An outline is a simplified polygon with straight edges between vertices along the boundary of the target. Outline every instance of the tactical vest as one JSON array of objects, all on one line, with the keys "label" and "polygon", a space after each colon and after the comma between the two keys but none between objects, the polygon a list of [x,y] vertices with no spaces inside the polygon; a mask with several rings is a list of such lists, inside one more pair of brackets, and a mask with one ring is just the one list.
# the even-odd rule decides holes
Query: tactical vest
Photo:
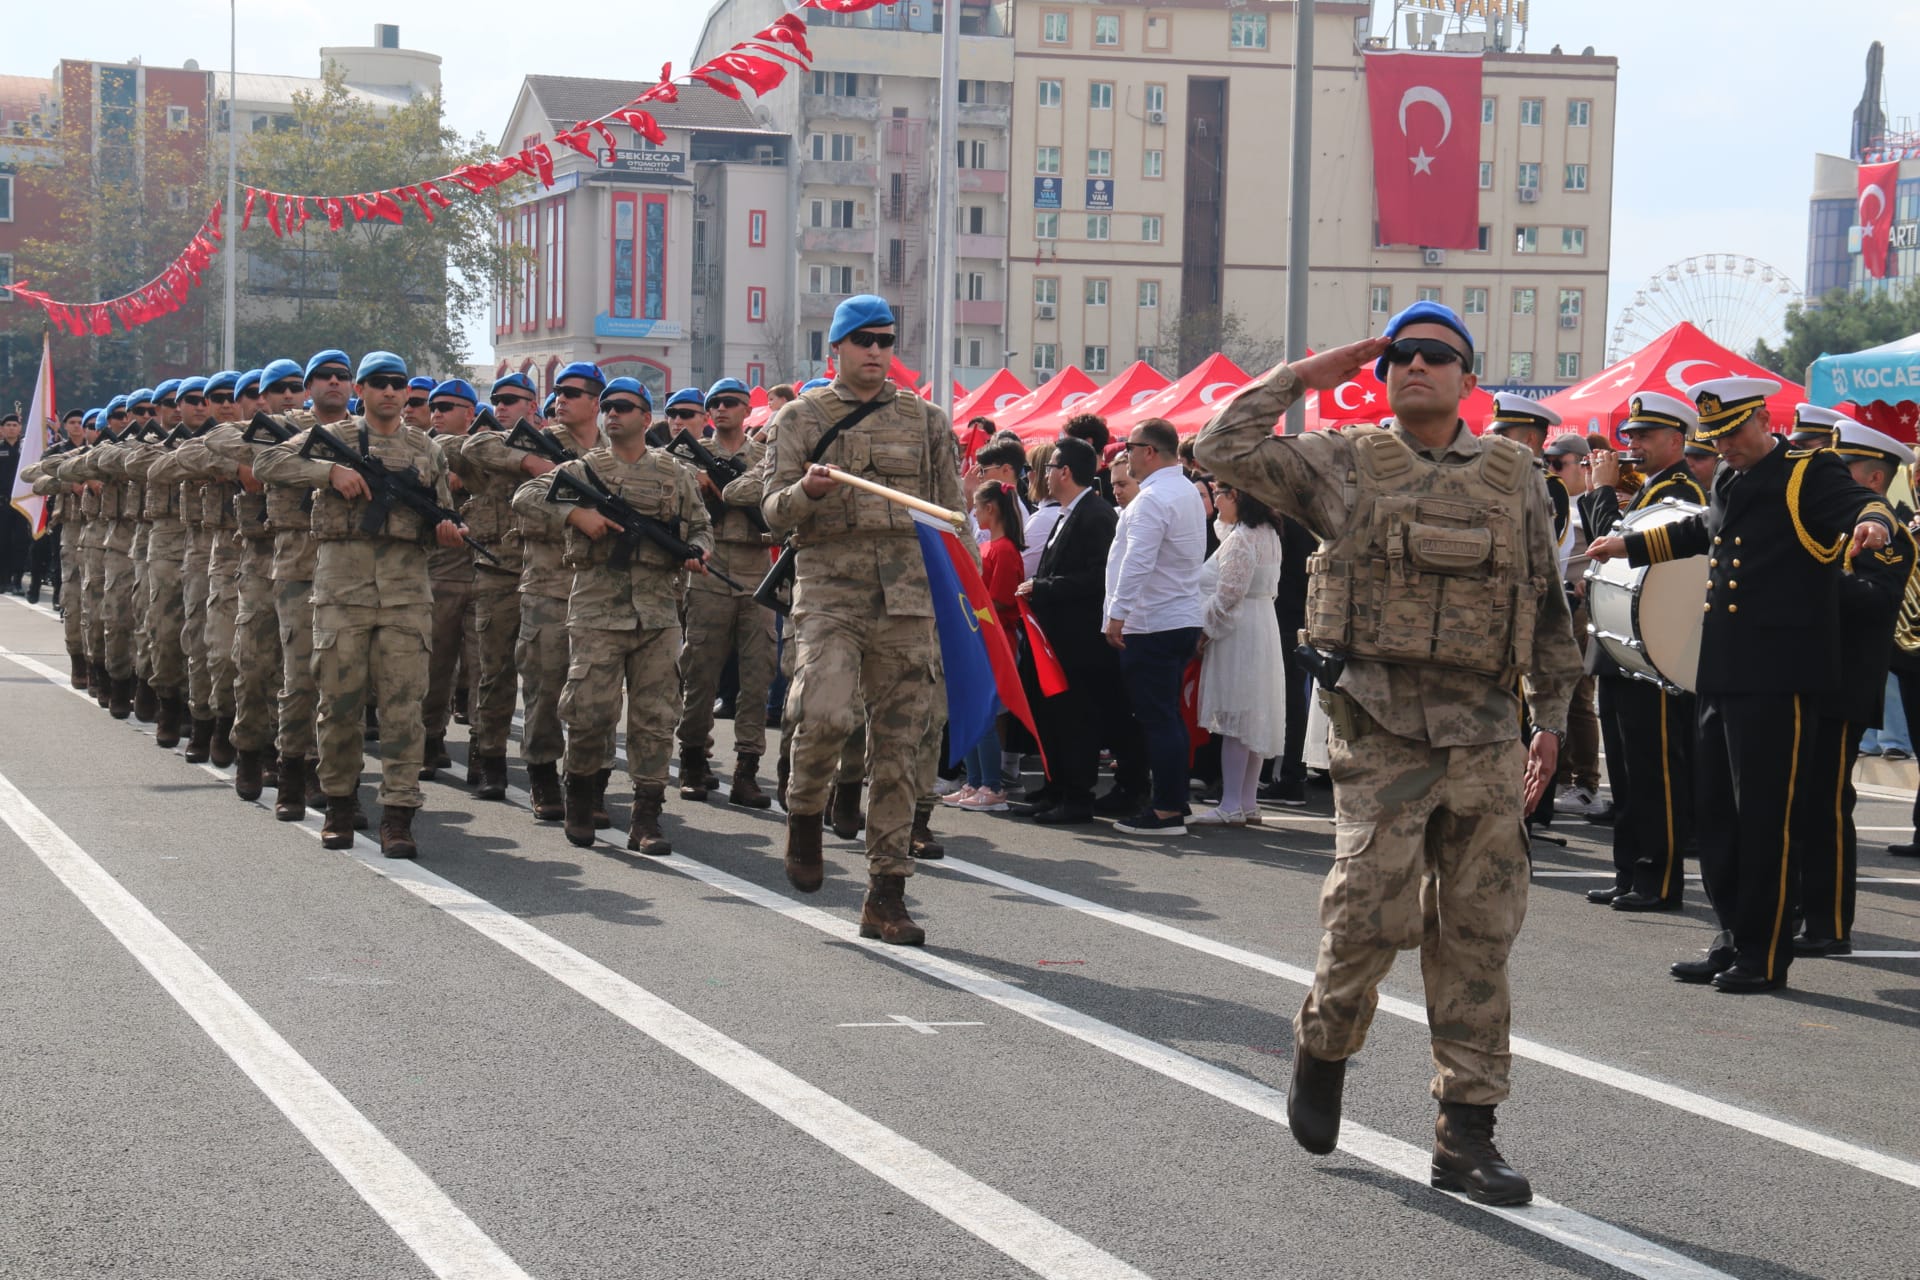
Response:
[{"label": "tactical vest", "polygon": [[1347,477],[1350,518],[1345,530],[1309,559],[1307,637],[1317,648],[1357,658],[1470,671],[1507,681],[1530,661],[1537,602],[1546,584],[1527,578],[1523,512],[1532,459],[1523,446],[1483,437],[1479,456],[1466,465],[1443,465],[1426,459],[1385,428],[1359,427],[1344,432],[1354,444],[1354,468]]},{"label": "tactical vest", "polygon": [[[180,486],[170,482],[154,482],[150,480],[146,485],[142,517],[148,521],[177,518],[180,512],[179,501]],[[155,466],[161,465],[161,460],[156,460]]]},{"label": "tactical vest", "polygon": [[[307,532],[310,528],[313,490],[294,485],[267,485],[264,497],[266,529],[275,534],[292,531]],[[281,417],[281,421],[296,430],[305,430],[316,421],[309,412],[296,409]],[[256,457],[265,450],[256,448]]]},{"label": "tactical vest", "polygon": [[240,491],[239,484],[222,480],[204,480],[199,482],[201,522],[204,527],[223,530],[235,529],[237,525],[233,499]]},{"label": "tactical vest", "polygon": [[[680,514],[677,482],[679,463],[670,461],[648,469],[644,475],[616,477],[608,473],[619,465],[591,455],[596,473],[611,492],[629,502],[640,514],[651,516],[683,534],[678,522]],[[595,541],[569,524],[565,526],[562,564],[576,570],[607,564],[620,540],[612,535]],[[632,547],[630,564],[653,570],[672,570],[679,564],[652,541],[641,538]],[[646,456],[664,458],[665,454],[650,454]]]},{"label": "tactical vest", "polygon": [[[910,392],[900,392],[890,408],[875,412],[833,441],[823,460],[848,472],[920,496],[930,472],[927,403]],[[907,508],[852,486],[839,485],[810,506],[793,539],[797,547],[811,546],[845,536],[893,533],[911,534],[915,525]],[[829,423],[843,417],[851,408],[830,387],[817,389],[802,396]]]},{"label": "tactical vest", "polygon": [[467,484],[469,497],[461,511],[472,539],[490,548],[499,546],[515,530],[511,502],[521,480],[513,476],[487,468],[467,466],[461,471],[463,482]]},{"label": "tactical vest", "polygon": [[[397,501],[392,505],[382,526],[371,533],[363,530],[360,523],[370,504],[366,499],[345,500],[329,484],[314,489],[309,528],[315,542],[363,539],[384,539],[425,545],[432,531],[422,516]],[[402,427],[398,437],[388,437],[379,450],[373,450],[374,437],[361,419],[348,419],[344,426],[357,429],[357,445],[363,454],[370,454],[392,468],[428,462],[426,451],[415,447],[415,437],[424,442],[425,436],[415,428]],[[338,422],[332,426],[338,434],[344,425]],[[356,443],[353,435],[347,435],[348,444]]]}]

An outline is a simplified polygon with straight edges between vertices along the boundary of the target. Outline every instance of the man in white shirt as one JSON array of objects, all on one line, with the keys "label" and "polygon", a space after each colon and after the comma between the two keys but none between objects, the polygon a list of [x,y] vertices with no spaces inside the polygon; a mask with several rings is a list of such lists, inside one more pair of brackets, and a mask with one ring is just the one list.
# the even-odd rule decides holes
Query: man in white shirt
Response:
[{"label": "man in white shirt", "polygon": [[1144,739],[1152,781],[1152,799],[1139,815],[1116,824],[1117,830],[1131,834],[1185,834],[1190,739],[1180,712],[1181,681],[1196,648],[1204,613],[1199,583],[1206,552],[1206,517],[1203,499],[1179,468],[1177,432],[1164,418],[1144,419],[1131,430],[1125,450],[1140,493],[1123,511],[1108,560],[1104,614],[1106,642],[1120,650],[1123,677]]}]

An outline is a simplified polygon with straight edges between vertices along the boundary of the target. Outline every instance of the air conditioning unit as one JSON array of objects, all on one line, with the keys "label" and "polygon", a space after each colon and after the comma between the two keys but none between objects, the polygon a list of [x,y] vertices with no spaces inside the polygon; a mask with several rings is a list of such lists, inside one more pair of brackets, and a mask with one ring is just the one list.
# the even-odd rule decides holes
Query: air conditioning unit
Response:
[{"label": "air conditioning unit", "polygon": [[1576,314],[1564,314],[1559,317],[1560,328],[1564,330],[1572,330],[1577,328],[1579,323],[1579,316]]},{"label": "air conditioning unit", "polygon": [[1540,188],[1532,186],[1523,186],[1518,189],[1518,197],[1522,203],[1533,203],[1538,201],[1540,193]]},{"label": "air conditioning unit", "polygon": [[1156,126],[1163,126],[1166,121],[1165,111],[1161,110],[1149,110],[1146,114],[1146,120],[1149,125]]},{"label": "air conditioning unit", "polygon": [[1036,318],[1044,320],[1054,320],[1056,315],[1056,303],[1037,303],[1036,308]]},{"label": "air conditioning unit", "polygon": [[1423,265],[1434,266],[1444,265],[1445,260],[1445,250],[1436,248],[1423,248],[1422,253]]},{"label": "air conditioning unit", "polygon": [[774,147],[769,145],[758,145],[754,147],[753,156],[754,163],[758,165],[773,165],[776,161],[776,152]]}]

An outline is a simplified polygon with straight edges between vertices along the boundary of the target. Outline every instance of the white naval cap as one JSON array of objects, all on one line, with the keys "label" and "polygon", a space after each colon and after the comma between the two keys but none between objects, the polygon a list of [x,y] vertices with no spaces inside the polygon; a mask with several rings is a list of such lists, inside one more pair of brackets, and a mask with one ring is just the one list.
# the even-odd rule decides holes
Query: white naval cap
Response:
[{"label": "white naval cap", "polygon": [[1561,417],[1539,401],[1512,392],[1496,392],[1493,397],[1496,411],[1489,423],[1489,429],[1499,431],[1504,427],[1534,428],[1544,430],[1561,424]]},{"label": "white naval cap", "polygon": [[1631,397],[1628,417],[1617,430],[1623,434],[1632,430],[1659,427],[1673,428],[1689,434],[1698,430],[1699,420],[1693,404],[1676,397],[1654,392],[1641,392]]},{"label": "white naval cap", "polygon": [[1768,398],[1781,390],[1781,383],[1770,379],[1747,377],[1729,377],[1704,381],[1688,389],[1696,404],[1700,425],[1699,438],[1709,440],[1728,434],[1749,420]]},{"label": "white naval cap", "polygon": [[1901,465],[1911,465],[1917,460],[1913,448],[1878,430],[1843,415],[1836,414],[1833,451],[1847,458],[1871,458],[1888,460]]},{"label": "white naval cap", "polygon": [[1795,419],[1791,431],[1793,435],[1832,434],[1840,423],[1849,419],[1837,410],[1804,402],[1795,405]]}]

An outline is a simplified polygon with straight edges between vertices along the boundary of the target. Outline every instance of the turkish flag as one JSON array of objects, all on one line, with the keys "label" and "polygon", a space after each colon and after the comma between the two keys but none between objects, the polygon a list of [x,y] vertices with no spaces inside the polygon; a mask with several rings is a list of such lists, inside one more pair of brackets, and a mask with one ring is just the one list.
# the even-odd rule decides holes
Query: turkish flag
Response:
[{"label": "turkish flag", "polygon": [[1863,264],[1870,278],[1883,279],[1888,273],[1897,176],[1899,161],[1880,164],[1858,166],[1857,216],[1861,231],[1860,243]]},{"label": "turkish flag", "polygon": [[1478,181],[1482,63],[1479,55],[1432,53],[1369,53],[1365,57],[1380,243],[1471,250],[1478,248]]}]

